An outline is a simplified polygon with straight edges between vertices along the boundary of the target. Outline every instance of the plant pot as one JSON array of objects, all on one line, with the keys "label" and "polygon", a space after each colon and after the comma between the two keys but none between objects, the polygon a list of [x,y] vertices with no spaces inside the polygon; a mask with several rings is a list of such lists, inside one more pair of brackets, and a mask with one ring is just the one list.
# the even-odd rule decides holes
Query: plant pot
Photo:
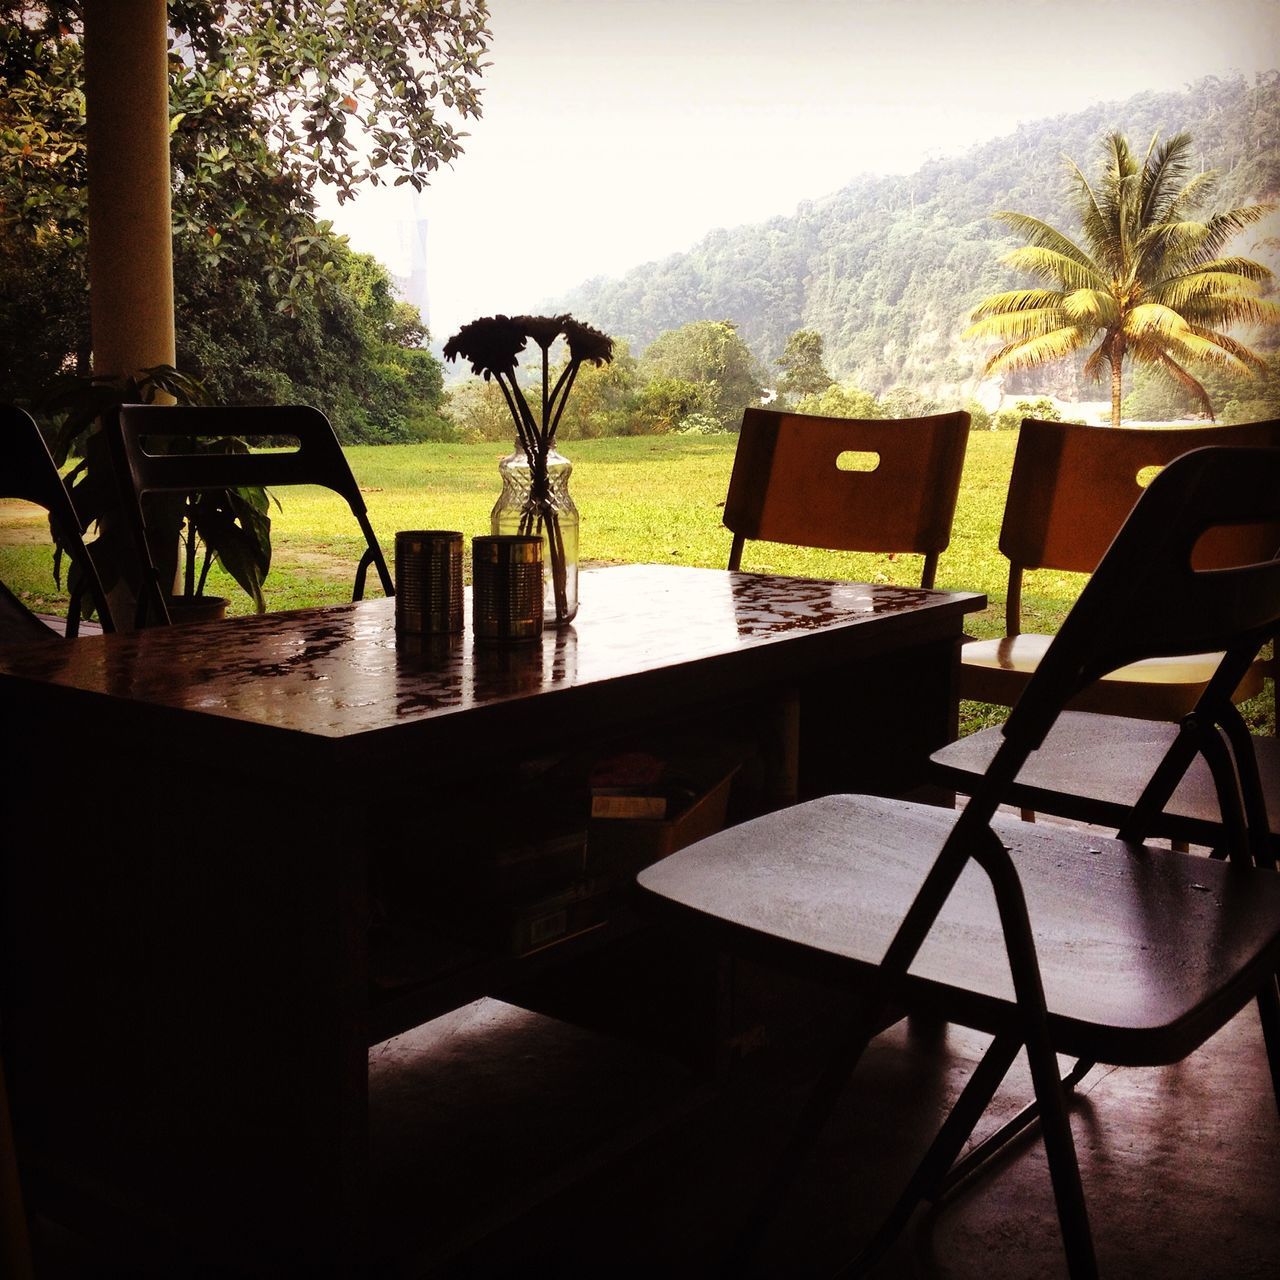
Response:
[{"label": "plant pot", "polygon": [[217,596],[169,597],[166,602],[171,625],[180,625],[221,620],[225,618],[230,601],[225,597]]}]

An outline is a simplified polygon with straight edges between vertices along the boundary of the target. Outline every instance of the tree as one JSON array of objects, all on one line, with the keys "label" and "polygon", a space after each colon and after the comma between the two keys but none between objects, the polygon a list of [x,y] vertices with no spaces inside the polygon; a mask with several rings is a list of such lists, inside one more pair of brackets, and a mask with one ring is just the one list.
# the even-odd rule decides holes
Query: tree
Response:
[{"label": "tree", "polygon": [[[170,79],[175,275],[180,364],[242,400],[339,376],[361,308],[342,300],[345,244],[315,217],[314,185],[326,181],[345,199],[363,182],[397,181],[421,186],[432,169],[458,155],[462,135],[438,111],[439,105],[464,117],[478,115],[479,57],[488,38],[485,0],[355,0],[339,7],[309,0],[289,4],[170,0]],[[8,82],[0,103],[0,341],[7,355],[0,395],[29,402],[55,372],[88,372],[89,343],[85,248],[85,156],[79,4],[0,2],[0,53]],[[417,355],[407,358],[416,375],[429,372]],[[354,143],[361,130],[370,144],[367,156]],[[344,399],[335,385],[326,408]],[[361,401],[344,397],[353,413]]]},{"label": "tree", "polygon": [[1216,174],[1209,170],[1192,176],[1191,138],[1183,132],[1161,145],[1155,137],[1140,163],[1121,134],[1115,132],[1104,143],[1105,167],[1096,185],[1071,161],[1076,210],[1083,228],[1083,246],[1040,219],[1008,210],[994,215],[1030,242],[1007,256],[1004,262],[1040,278],[1048,287],[1003,292],[987,298],[973,312],[968,337],[997,340],[1002,344],[986,363],[986,370],[1030,368],[1053,362],[1096,343],[1083,366],[1085,375],[1098,380],[1109,368],[1113,426],[1121,422],[1124,359],[1154,367],[1193,394],[1211,417],[1212,407],[1203,387],[1185,366],[1199,362],[1248,369],[1262,364],[1257,354],[1222,330],[1237,323],[1276,322],[1280,308],[1259,298],[1260,284],[1272,275],[1265,266],[1241,256],[1220,256],[1233,235],[1262,219],[1271,206],[1249,205],[1195,220],[1194,215],[1212,192]]},{"label": "tree", "polygon": [[791,334],[787,339],[782,356],[776,362],[783,370],[777,389],[778,401],[788,404],[806,395],[819,395],[835,382],[823,364],[824,344],[821,334],[812,329],[800,329]]},{"label": "tree", "polygon": [[879,399],[879,416],[886,418],[910,418],[931,415],[941,411],[941,407],[937,401],[909,387],[900,385],[892,388]]},{"label": "tree", "polygon": [[[624,341],[614,341],[612,361],[598,366],[589,362],[582,365],[577,375],[573,395],[565,406],[557,433],[559,439],[587,438],[635,434],[632,423],[637,392],[637,362]],[[568,355],[557,371],[562,371]]]},{"label": "tree", "polygon": [[737,430],[744,409],[759,402],[763,391],[755,359],[731,321],[695,321],[662,334],[649,346],[642,359],[642,370],[650,378],[666,378],[706,385],[709,397],[709,411],[722,429]]},{"label": "tree", "polygon": [[834,384],[829,386],[820,394],[810,394],[803,397],[796,406],[796,412],[820,416],[872,419],[882,416],[878,401],[872,393],[851,384]]},{"label": "tree", "polygon": [[[233,83],[253,119],[257,133],[298,188],[309,192],[319,181],[334,187],[340,200],[350,199],[362,182],[380,183],[384,169],[421,190],[433,171],[461,155],[463,133],[439,111],[441,107],[465,119],[480,116],[479,81],[489,38],[487,0],[353,0],[337,5],[320,0],[168,0],[171,56],[215,84]],[[34,41],[79,41],[83,0],[0,0],[0,23],[22,29]]]},{"label": "tree", "polygon": [[989,429],[1000,431],[1015,431],[1019,429],[1024,418],[1030,418],[1042,421],[1062,421],[1061,412],[1049,397],[1040,397],[1034,400],[1024,399],[1017,400],[1014,405],[1001,408],[993,417],[989,417]]}]

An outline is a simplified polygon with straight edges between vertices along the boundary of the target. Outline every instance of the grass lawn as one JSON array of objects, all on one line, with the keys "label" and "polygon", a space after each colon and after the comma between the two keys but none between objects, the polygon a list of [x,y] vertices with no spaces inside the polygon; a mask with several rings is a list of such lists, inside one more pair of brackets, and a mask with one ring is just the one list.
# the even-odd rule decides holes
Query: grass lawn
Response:
[{"label": "grass lawn", "polygon": [[[584,563],[657,562],[723,567],[731,540],[720,519],[737,437],[647,437],[565,442],[565,450],[576,465],[571,487],[582,515],[581,554]],[[499,489],[496,463],[503,450],[496,444],[460,445],[353,446],[346,450],[390,562],[395,529],[456,527],[469,536],[488,531],[488,514]],[[938,587],[986,592],[989,608],[969,618],[968,633],[983,637],[1002,634],[1007,563],[997,550],[997,538],[1017,433],[982,432],[971,435],[951,544],[939,563]],[[280,492],[281,509],[273,511],[273,566],[265,588],[271,609],[300,607],[346,599],[362,540],[341,499],[325,490],[290,489]],[[39,611],[65,612],[66,598],[52,580],[52,560],[42,513],[21,503],[0,500],[0,578]],[[744,557],[744,569],[917,585],[921,558],[824,552],[766,544],[751,544]],[[1026,576],[1023,595],[1024,629],[1054,632],[1084,581],[1083,576],[1042,570]],[[210,590],[229,596],[233,614],[253,607],[230,579],[214,570]],[[1247,708],[1251,721],[1260,729],[1271,713],[1269,695]],[[966,728],[981,724],[989,713],[976,705],[965,705]]]}]

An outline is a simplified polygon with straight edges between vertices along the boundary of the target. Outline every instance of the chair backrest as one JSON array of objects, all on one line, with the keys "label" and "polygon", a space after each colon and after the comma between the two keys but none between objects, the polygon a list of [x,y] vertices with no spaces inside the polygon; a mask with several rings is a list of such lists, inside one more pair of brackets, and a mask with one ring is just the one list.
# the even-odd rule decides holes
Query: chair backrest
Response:
[{"label": "chair backrest", "polygon": [[[1209,446],[1280,447],[1280,420],[1235,425],[1186,428],[1115,428],[1025,419],[1018,438],[999,541],[1000,550],[1010,561],[1007,628],[1010,635],[1020,632],[1021,581],[1024,569],[1044,568],[1088,573],[1094,570],[1143,491],[1144,471],[1164,466],[1190,450]],[[1261,551],[1260,530],[1237,535],[1224,530],[1201,552],[1208,557],[1220,555],[1226,563]]]},{"label": "chair backrest", "polygon": [[[1246,664],[1280,624],[1280,448],[1210,448],[1183,453],[1151,481],[1085,586],[1004,726],[1006,737],[1037,747],[1064,703],[1086,686],[1110,671],[1145,658],[1227,651],[1231,665]],[[1198,551],[1218,530],[1256,533],[1261,552],[1242,545],[1233,561],[1217,556],[1207,565]],[[1228,698],[1240,671],[1216,675],[1204,697]]]},{"label": "chair backrest", "polygon": [[[20,499],[43,507],[49,514],[51,527],[79,577],[79,585],[91,595],[104,631],[114,630],[110,611],[98,574],[83,541],[83,526],[56,466],[33,418],[17,407],[0,404],[0,497]],[[0,640],[43,639],[58,635],[0,583]],[[68,613],[66,636],[78,634],[78,609],[74,608]],[[81,592],[72,591],[77,602]]]},{"label": "chair backrest", "polygon": [[[368,568],[373,564],[386,595],[394,595],[393,582],[354,476],[330,423],[320,411],[307,406],[237,407],[126,405],[106,424],[112,459],[126,493],[126,505],[135,524],[138,544],[149,562],[150,581],[140,602],[140,622],[145,620],[145,596],[162,595],[155,570],[155,554],[147,536],[144,496],[149,493],[183,493],[259,486],[269,488],[297,485],[320,485],[339,493],[346,501],[365,538],[366,547],[357,566],[352,600],[362,599]],[[296,446],[267,452],[194,452],[193,440],[237,437],[251,444],[296,441]],[[165,618],[163,598],[151,601],[152,612]]]},{"label": "chair backrest", "polygon": [[[970,424],[969,415],[962,411],[913,419],[848,420],[748,408],[744,414],[722,522],[735,534],[728,567],[738,569],[744,540],[751,538],[833,550],[918,553],[926,556],[921,584],[933,586],[938,558],[949,542]],[[841,455],[851,455],[852,470],[841,467]]]}]

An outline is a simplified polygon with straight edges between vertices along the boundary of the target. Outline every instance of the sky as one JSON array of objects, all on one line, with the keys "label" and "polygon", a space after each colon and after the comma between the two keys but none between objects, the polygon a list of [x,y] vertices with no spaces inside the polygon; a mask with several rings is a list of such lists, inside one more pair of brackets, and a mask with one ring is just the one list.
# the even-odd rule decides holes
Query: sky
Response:
[{"label": "sky", "polygon": [[1280,5],[1273,0],[490,0],[492,42],[483,79],[482,118],[466,122],[465,153],[415,200],[409,187],[369,189],[343,207],[324,201],[323,211],[357,248],[408,274],[404,221],[426,218],[427,320],[437,343],[480,314],[531,312],[590,277],[620,275],[633,266],[688,249],[711,229],[758,222],[839,189],[861,173],[910,173],[926,161],[1014,131],[1020,122],[1076,111],[1098,101],[1119,101],[1143,90],[1179,89],[1207,74],[1254,73],[1280,66]]}]

